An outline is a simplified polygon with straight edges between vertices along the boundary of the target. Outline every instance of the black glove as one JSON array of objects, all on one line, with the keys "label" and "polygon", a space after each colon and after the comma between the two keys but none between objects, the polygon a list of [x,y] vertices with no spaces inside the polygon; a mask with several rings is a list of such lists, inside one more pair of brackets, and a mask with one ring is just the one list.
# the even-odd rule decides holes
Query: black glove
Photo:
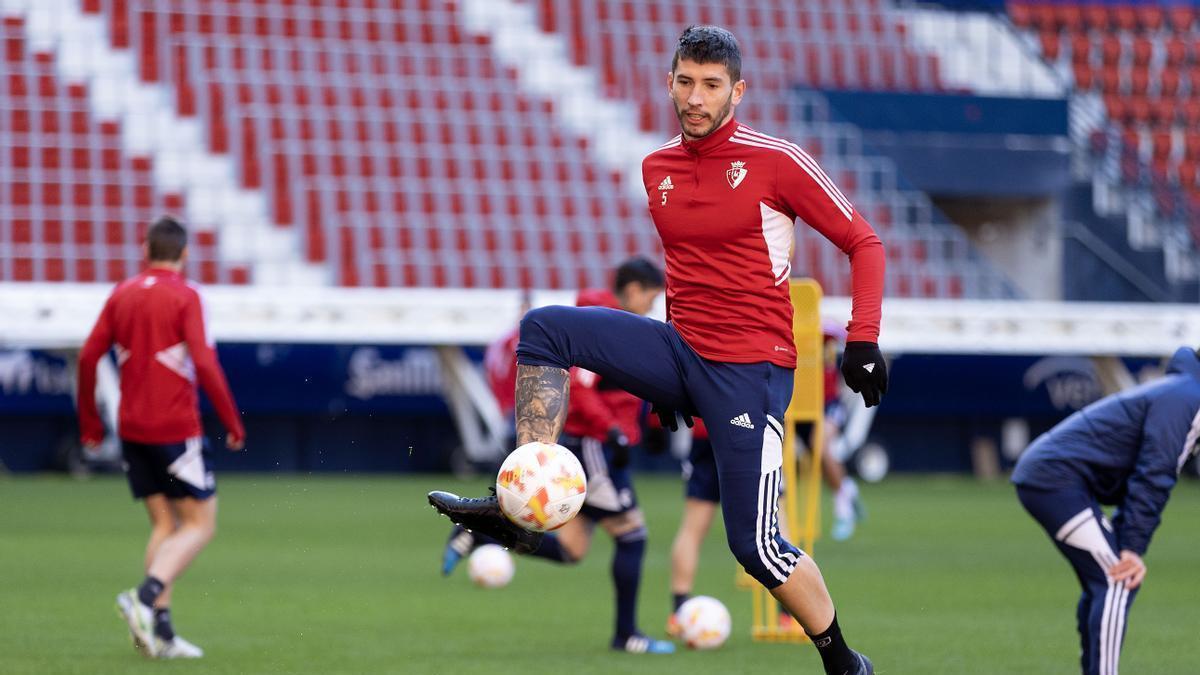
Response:
[{"label": "black glove", "polygon": [[608,430],[606,442],[612,450],[612,463],[615,468],[622,468],[628,465],[630,460],[630,446],[629,439],[619,427],[614,426]]},{"label": "black glove", "polygon": [[852,391],[862,394],[866,407],[871,407],[879,404],[883,394],[887,392],[888,380],[886,364],[876,343],[861,341],[846,342],[841,369],[845,381]]},{"label": "black glove", "polygon": [[679,412],[675,409],[658,404],[652,406],[651,412],[658,416],[663,428],[674,432],[678,432],[678,416],[682,417],[687,427],[691,429],[694,425],[694,421],[689,414]]},{"label": "black glove", "polygon": [[651,427],[648,425],[643,425],[641,446],[649,455],[660,455],[666,452],[669,438],[666,430],[659,427]]}]

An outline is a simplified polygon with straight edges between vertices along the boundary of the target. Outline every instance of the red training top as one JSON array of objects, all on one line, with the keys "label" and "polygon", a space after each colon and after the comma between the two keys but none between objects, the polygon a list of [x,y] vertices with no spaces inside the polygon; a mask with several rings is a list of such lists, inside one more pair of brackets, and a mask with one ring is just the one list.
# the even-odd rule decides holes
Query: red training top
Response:
[{"label": "red training top", "polygon": [[794,242],[794,222],[797,216],[844,251],[850,258],[853,305],[847,340],[877,342],[884,281],[885,259],[884,247],[869,224],[809,155],[793,143],[761,134],[733,120],[706,137],[690,142],[678,136],[643,159],[642,171],[650,212],[665,248],[667,317],[687,343],[704,358],[720,362],[745,363],[768,361],[792,369],[796,361],[792,328],[793,312],[788,285]]},{"label": "red training top", "polygon": [[516,349],[519,342],[519,325],[487,346],[484,355],[484,366],[487,381],[503,415],[508,416],[513,414],[515,407],[516,368]]},{"label": "red training top", "polygon": [[181,274],[154,267],[118,285],[107,301],[79,356],[78,403],[82,441],[96,444],[104,438],[104,428],[97,411],[95,397],[97,363],[115,343],[120,376],[119,438],[149,444],[175,444],[202,434],[198,407],[197,380],[208,396],[230,436],[239,439],[245,437],[242,423],[213,347],[206,334],[201,301],[197,287],[187,282]]}]

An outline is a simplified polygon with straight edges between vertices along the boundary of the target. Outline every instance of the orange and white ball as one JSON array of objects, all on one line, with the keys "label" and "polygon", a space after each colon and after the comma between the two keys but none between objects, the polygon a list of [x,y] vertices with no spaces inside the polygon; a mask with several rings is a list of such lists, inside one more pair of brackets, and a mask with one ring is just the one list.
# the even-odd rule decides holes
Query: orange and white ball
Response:
[{"label": "orange and white ball", "polygon": [[676,613],[680,628],[680,636],[690,648],[700,650],[714,649],[721,646],[727,639],[731,630],[731,617],[726,607],[717,599],[706,596],[697,596],[689,599],[680,606]]},{"label": "orange and white ball", "polygon": [[503,462],[497,477],[496,492],[501,510],[511,521],[525,529],[538,532],[555,530],[568,522],[578,514],[586,497],[586,478],[583,467],[573,453],[560,445],[532,442],[517,448]]},{"label": "orange and white ball", "polygon": [[503,547],[493,544],[485,544],[475,549],[468,558],[468,575],[475,584],[484,588],[500,588],[506,586],[513,577],[515,569],[512,557]]}]

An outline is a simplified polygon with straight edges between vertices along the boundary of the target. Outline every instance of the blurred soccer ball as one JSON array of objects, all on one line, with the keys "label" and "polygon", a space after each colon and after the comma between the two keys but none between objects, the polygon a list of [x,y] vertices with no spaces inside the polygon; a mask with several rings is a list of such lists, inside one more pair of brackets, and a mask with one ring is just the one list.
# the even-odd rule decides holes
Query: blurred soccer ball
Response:
[{"label": "blurred soccer ball", "polygon": [[676,616],[680,624],[681,637],[690,648],[701,650],[714,649],[721,646],[729,636],[731,628],[731,617],[726,607],[717,599],[706,596],[697,596],[686,601],[677,609]]},{"label": "blurred soccer ball", "polygon": [[572,519],[580,510],[586,497],[586,479],[582,465],[570,451],[560,445],[532,442],[517,448],[504,461],[497,476],[496,491],[501,511],[513,522],[530,531],[550,531],[560,527]]},{"label": "blurred soccer ball", "polygon": [[510,554],[503,548],[494,544],[485,544],[475,549],[471,554],[468,560],[468,573],[471,580],[476,584],[485,588],[500,588],[506,586],[511,580],[514,574],[514,563]]}]

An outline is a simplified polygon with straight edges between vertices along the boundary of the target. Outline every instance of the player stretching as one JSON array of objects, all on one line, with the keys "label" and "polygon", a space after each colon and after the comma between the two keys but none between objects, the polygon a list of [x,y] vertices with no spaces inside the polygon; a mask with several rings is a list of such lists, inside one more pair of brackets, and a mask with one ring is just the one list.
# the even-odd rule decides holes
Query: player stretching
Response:
[{"label": "player stretching", "polygon": [[[1128,613],[1147,570],[1142,559],[1184,462],[1200,448],[1200,355],[1189,348],[1180,348],[1172,358],[1164,378],[1107,397],[1074,414],[1034,441],[1019,460],[1012,478],[1022,505],[1040,523],[1072,566],[1083,589],[1076,615],[1081,641],[1081,668],[1084,675],[1116,675]],[[1118,506],[1111,524],[1101,509],[1101,504]]]},{"label": "player stretching", "polygon": [[137,649],[150,658],[199,658],[204,652],[173,632],[168,606],[174,582],[214,535],[217,507],[214,478],[206,460],[207,450],[199,418],[196,384],[198,379],[227,429],[226,446],[233,451],[243,448],[245,432],[211,342],[206,334],[200,295],[181,275],[187,251],[185,227],[168,216],[151,225],[145,245],[147,270],[117,286],[107,301],[80,354],[78,400],[81,435],[86,450],[101,442],[106,432],[97,412],[95,394],[97,362],[115,345],[120,374],[120,403],[118,429],[127,477],[134,498],[144,500],[152,528],[145,555],[145,578],[139,587],[118,594],[118,608],[128,624]]},{"label": "player stretching", "polygon": [[[517,384],[517,443],[556,441],[567,412],[569,367],[581,366],[661,408],[699,415],[705,420],[716,457],[728,543],[738,562],[773,594],[812,637],[828,674],[873,673],[871,662],[846,646],[833,604],[816,564],[777,532],[776,514],[782,462],[782,422],[790,397],[796,360],[788,279],[797,216],[847,253],[851,263],[853,306],[843,370],[851,388],[862,393],[868,406],[877,404],[887,387],[886,365],[877,345],[885,261],[884,248],[867,222],[808,155],[795,145],[757,132],[735,121],[733,114],[745,91],[738,43],[728,31],[714,26],[691,26],[680,35],[667,83],[683,133],[646,157],[641,168],[650,211],[666,253],[668,324],[604,308],[546,307],[530,311],[522,321]],[[485,532],[518,549],[536,545],[538,537],[506,521],[493,498],[466,500],[437,491],[429,499],[437,509],[468,529]]]},{"label": "player stretching", "polygon": [[[615,589],[616,619],[611,648],[634,653],[673,653],[673,643],[647,637],[637,629],[636,612],[647,534],[644,517],[638,506],[628,463],[630,448],[639,442],[642,401],[598,378],[594,373],[578,368],[570,369],[572,393],[561,443],[579,458],[587,477],[588,489],[581,515],[546,537],[531,555],[569,565],[583,559],[590,546],[593,527],[597,524],[615,541],[610,573]],[[605,290],[581,291],[576,305],[609,307],[644,316],[664,286],[663,273],[650,261],[635,257],[618,267],[613,285],[616,293]],[[455,525],[443,555],[443,574],[449,574],[462,556],[479,545],[496,541]]]}]

